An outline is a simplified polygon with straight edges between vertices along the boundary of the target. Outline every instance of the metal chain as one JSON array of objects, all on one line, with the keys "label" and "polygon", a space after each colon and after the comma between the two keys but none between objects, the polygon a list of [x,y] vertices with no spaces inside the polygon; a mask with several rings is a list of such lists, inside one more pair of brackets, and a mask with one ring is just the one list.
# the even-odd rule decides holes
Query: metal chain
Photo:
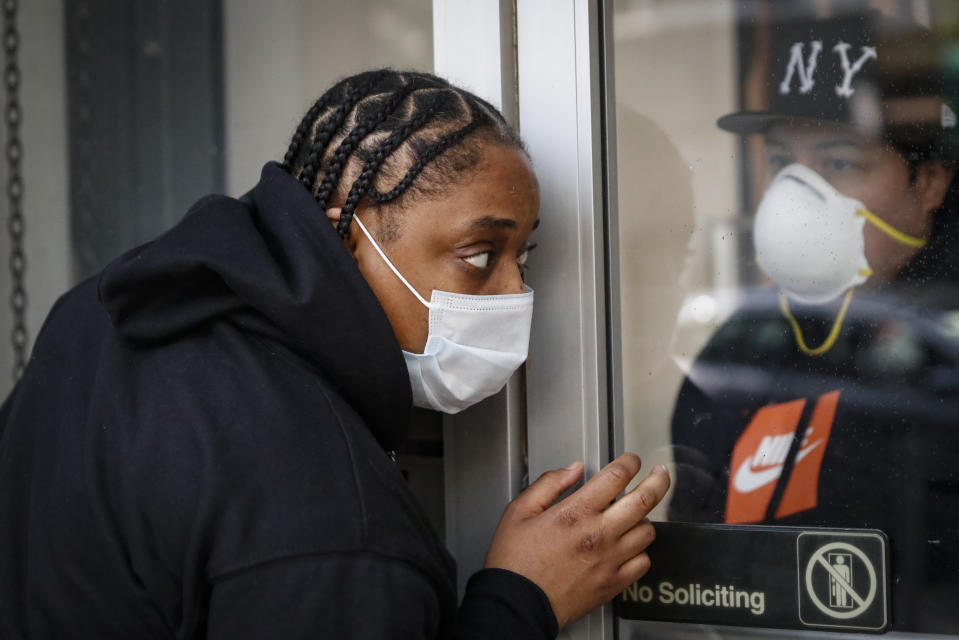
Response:
[{"label": "metal chain", "polygon": [[18,63],[19,35],[16,24],[18,0],[2,0],[3,18],[3,45],[5,57],[4,82],[7,100],[4,114],[7,131],[6,157],[8,165],[7,194],[9,202],[8,230],[11,241],[11,249],[9,265],[12,278],[12,290],[10,302],[13,313],[13,326],[11,337],[14,353],[13,377],[15,382],[21,376],[26,363],[28,336],[25,317],[27,302],[24,280],[26,265],[23,243],[25,227],[22,206],[24,186],[21,168],[23,153],[20,131],[22,113],[19,97],[21,75]]}]

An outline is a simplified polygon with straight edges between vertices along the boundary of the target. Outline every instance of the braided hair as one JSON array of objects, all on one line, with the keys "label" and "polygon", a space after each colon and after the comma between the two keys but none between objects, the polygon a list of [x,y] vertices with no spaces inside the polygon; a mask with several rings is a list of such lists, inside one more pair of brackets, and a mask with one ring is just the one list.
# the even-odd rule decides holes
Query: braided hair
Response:
[{"label": "braided hair", "polygon": [[[362,203],[378,211],[417,196],[436,196],[480,161],[483,146],[490,143],[499,144],[525,152],[521,140],[496,109],[486,101],[431,74],[384,69],[362,73],[339,81],[311,106],[296,129],[284,158],[283,168],[310,190],[322,210],[338,205],[342,207],[336,231],[346,238],[356,207]],[[395,221],[386,220],[382,225],[384,242],[394,239],[397,227]]]}]

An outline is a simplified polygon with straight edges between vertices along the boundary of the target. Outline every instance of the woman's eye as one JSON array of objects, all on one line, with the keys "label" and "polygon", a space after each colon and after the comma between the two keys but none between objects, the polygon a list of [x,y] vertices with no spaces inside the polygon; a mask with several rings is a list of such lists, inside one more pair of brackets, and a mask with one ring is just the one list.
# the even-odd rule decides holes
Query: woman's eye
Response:
[{"label": "woman's eye", "polygon": [[467,257],[463,258],[465,261],[474,266],[481,269],[485,269],[488,265],[489,261],[490,252],[486,251]]},{"label": "woman's eye", "polygon": [[532,251],[538,246],[535,242],[524,247],[522,251],[518,254],[516,259],[517,263],[521,268],[526,268],[529,254]]},{"label": "woman's eye", "polygon": [[534,243],[526,246],[517,256],[516,261],[521,274],[524,278],[528,268],[527,261],[528,261],[529,253],[538,246]]}]

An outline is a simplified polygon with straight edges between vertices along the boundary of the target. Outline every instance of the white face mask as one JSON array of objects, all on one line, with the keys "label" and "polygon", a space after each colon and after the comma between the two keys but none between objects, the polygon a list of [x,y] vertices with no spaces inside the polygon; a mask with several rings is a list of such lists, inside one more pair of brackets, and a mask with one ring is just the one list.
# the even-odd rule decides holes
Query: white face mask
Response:
[{"label": "white face mask", "polygon": [[403,351],[412,386],[414,405],[454,414],[500,391],[513,373],[527,358],[533,306],[533,290],[526,286],[526,293],[505,295],[468,295],[433,290],[429,303],[406,280],[388,258],[359,219],[353,216],[359,227],[385,262],[400,280],[429,311],[429,328],[424,353],[416,354]]},{"label": "white face mask", "polygon": [[820,355],[831,347],[837,336],[850,299],[852,288],[865,282],[872,273],[866,258],[863,228],[867,221],[897,241],[915,247],[922,247],[926,241],[902,233],[868,210],[862,202],[841,194],[816,172],[800,164],[790,164],[777,174],[763,196],[756,213],[754,224],[754,241],[759,266],[786,295],[804,303],[823,304],[847,293],[827,340],[814,350],[805,344],[799,326],[791,315],[785,295],[781,299],[781,309],[791,324],[800,349],[810,355]]},{"label": "white face mask", "polygon": [[833,300],[849,289],[865,282],[872,273],[865,256],[863,228],[867,221],[897,241],[916,247],[922,247],[925,240],[907,235],[895,229],[867,209],[862,202],[841,194],[816,172],[800,164],[793,164],[784,168],[776,175],[759,204],[754,223],[754,239],[759,267],[791,297],[801,302],[819,304]]},{"label": "white face mask", "polygon": [[859,201],[843,196],[814,171],[797,163],[784,168],[776,175],[759,204],[754,223],[754,240],[759,266],[773,281],[793,298],[802,302],[817,304],[835,299],[848,289],[865,282],[871,273],[865,254],[863,227],[867,218],[857,212],[865,210],[865,206]]}]

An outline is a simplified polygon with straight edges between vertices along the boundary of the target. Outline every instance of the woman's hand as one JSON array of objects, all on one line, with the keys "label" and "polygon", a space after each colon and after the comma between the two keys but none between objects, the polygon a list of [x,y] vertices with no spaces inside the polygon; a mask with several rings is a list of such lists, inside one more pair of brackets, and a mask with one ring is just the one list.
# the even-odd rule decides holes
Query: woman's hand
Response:
[{"label": "woman's hand", "polygon": [[641,468],[637,455],[626,453],[610,463],[572,495],[554,505],[554,501],[582,475],[582,465],[577,462],[564,469],[547,472],[508,505],[494,535],[486,560],[486,567],[507,569],[522,575],[537,584],[548,596],[560,628],[613,598],[648,571],[650,561],[645,551],[655,536],[654,527],[645,517],[662,499],[669,487],[669,475],[664,467],[658,466],[635,488],[617,501],[612,502]]}]

